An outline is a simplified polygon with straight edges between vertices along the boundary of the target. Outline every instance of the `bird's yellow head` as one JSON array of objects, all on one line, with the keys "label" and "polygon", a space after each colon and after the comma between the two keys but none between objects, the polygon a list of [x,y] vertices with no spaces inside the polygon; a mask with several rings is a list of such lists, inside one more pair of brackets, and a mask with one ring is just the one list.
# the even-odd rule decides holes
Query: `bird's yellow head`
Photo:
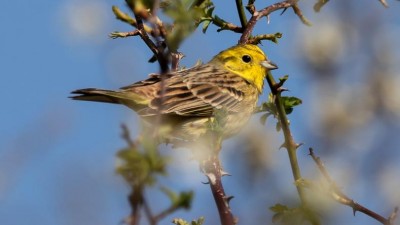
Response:
[{"label": "bird's yellow head", "polygon": [[230,71],[242,77],[257,88],[260,93],[262,91],[263,85],[267,70],[272,70],[278,68],[275,64],[269,61],[264,53],[258,46],[249,44],[239,45],[227,49],[221,52],[212,59],[211,62],[220,64]]}]

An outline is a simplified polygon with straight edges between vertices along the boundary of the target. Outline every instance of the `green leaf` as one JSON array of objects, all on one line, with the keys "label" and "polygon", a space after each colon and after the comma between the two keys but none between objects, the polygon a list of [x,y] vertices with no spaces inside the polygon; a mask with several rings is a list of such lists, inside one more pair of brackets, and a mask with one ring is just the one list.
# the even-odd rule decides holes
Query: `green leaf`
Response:
[{"label": "green leaf", "polygon": [[279,78],[279,81],[283,83],[283,81],[284,83],[287,79],[288,81],[289,75],[284,75],[283,77]]},{"label": "green leaf", "polygon": [[190,209],[192,200],[194,195],[194,192],[192,191],[186,191],[188,192],[183,191],[178,194],[174,192],[166,187],[160,187],[161,191],[165,193],[167,195],[171,202],[172,208],[176,208],[177,209],[179,208]]},{"label": "green leaf", "polygon": [[263,102],[261,105],[255,108],[254,113],[267,112],[268,112],[273,115],[276,115],[276,108],[273,102]]},{"label": "green leaf", "polygon": [[281,96],[281,97],[286,114],[290,114],[293,110],[294,107],[299,105],[302,104],[302,100],[296,97],[290,96]]}]

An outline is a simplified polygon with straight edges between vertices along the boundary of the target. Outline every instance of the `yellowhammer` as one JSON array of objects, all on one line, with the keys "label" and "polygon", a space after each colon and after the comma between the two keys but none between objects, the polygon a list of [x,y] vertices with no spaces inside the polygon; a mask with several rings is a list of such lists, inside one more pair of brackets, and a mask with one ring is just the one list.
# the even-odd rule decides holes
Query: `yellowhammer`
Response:
[{"label": "yellowhammer", "polygon": [[122,104],[127,106],[137,112],[148,124],[153,124],[159,114],[163,124],[168,124],[171,128],[168,138],[176,138],[186,140],[194,140],[207,132],[209,121],[214,119],[216,110],[225,110],[226,116],[222,136],[226,138],[238,132],[251,116],[262,91],[265,77],[268,70],[272,70],[278,68],[275,64],[269,61],[261,49],[255,45],[246,44],[234,46],[219,53],[208,63],[191,68],[162,75],[152,75],[147,79],[122,88],[116,91],[91,88],[73,91],[72,94],[79,94],[70,98],[77,100],[93,101]]}]

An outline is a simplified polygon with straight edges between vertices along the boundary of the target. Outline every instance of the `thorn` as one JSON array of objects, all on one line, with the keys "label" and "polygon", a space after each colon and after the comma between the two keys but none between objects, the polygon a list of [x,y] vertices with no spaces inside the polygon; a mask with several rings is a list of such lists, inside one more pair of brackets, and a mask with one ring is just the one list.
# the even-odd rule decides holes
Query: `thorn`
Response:
[{"label": "thorn", "polygon": [[284,8],[281,14],[279,15],[283,15],[285,13],[288,8]]},{"label": "thorn", "polygon": [[310,156],[314,155],[314,151],[313,148],[310,147],[309,150],[309,154]]},{"label": "thorn", "polygon": [[305,144],[301,142],[301,143],[296,144],[296,149],[297,149],[303,145]]},{"label": "thorn", "polygon": [[210,184],[210,182],[208,181],[206,182],[200,182],[203,184]]},{"label": "thorn", "polygon": [[221,169],[220,174],[221,172],[221,176],[232,176],[232,175],[225,171]]},{"label": "thorn", "polygon": [[211,184],[209,183],[214,184],[216,183],[216,178],[215,174],[211,173],[206,173],[208,174],[204,174],[207,176],[208,180],[208,184]]},{"label": "thorn", "polygon": [[282,87],[278,87],[277,90],[279,92],[289,91],[289,89]]},{"label": "thorn", "polygon": [[284,143],[280,145],[279,150],[283,148],[286,148],[286,144]]},{"label": "thorn", "polygon": [[233,196],[225,196],[224,198],[229,205],[230,201],[235,197]]},{"label": "thorn", "polygon": [[356,214],[356,210],[357,211],[353,206],[352,210],[353,208],[353,216],[357,215]]}]

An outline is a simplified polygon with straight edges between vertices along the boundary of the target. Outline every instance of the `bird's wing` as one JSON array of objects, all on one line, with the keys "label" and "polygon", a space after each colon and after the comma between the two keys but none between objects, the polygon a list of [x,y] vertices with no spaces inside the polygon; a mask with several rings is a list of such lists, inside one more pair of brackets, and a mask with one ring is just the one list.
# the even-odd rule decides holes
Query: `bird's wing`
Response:
[{"label": "bird's wing", "polygon": [[230,73],[223,69],[205,64],[201,66],[190,69],[181,73],[177,73],[173,76],[165,80],[165,89],[158,91],[157,96],[150,102],[149,107],[139,111],[138,113],[143,116],[149,116],[157,114],[157,111],[160,110],[161,114],[176,114],[184,116],[201,116],[205,117],[212,116],[214,109],[224,109],[228,111],[238,112],[238,103],[243,100],[244,94],[241,89],[245,84],[245,80],[236,74]]}]

